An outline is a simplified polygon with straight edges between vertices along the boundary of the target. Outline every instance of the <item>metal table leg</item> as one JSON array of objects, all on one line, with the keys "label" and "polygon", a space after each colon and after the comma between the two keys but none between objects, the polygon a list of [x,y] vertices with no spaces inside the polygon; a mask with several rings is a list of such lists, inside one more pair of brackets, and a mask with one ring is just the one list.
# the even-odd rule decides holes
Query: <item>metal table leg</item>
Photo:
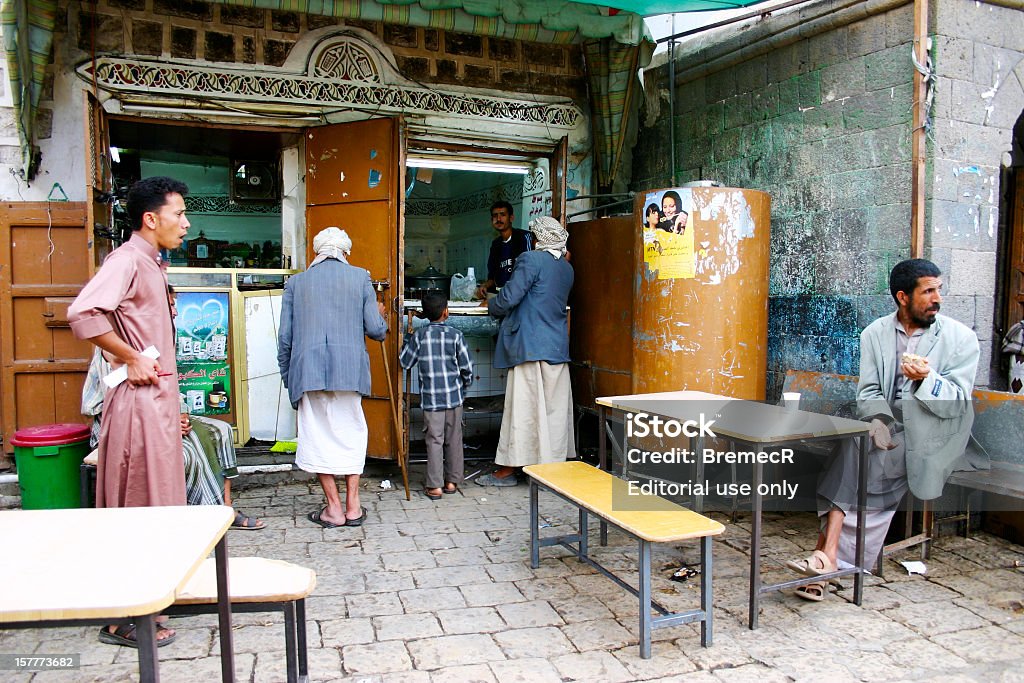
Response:
[{"label": "metal table leg", "polygon": [[858,606],[862,604],[865,567],[864,561],[865,547],[865,522],[867,491],[867,477],[869,445],[869,437],[865,434],[859,440],[858,505],[857,503],[858,517],[856,531],[856,541],[855,562],[858,569],[854,579],[854,603]]},{"label": "metal table leg", "polygon": [[145,683],[159,683],[159,675],[156,630],[156,615],[147,615],[136,618],[134,623],[140,670],[140,682]]},{"label": "metal table leg", "polygon": [[[602,405],[598,405],[598,437],[599,445],[598,452],[600,469],[604,471],[608,471],[607,462],[607,449],[605,431],[606,408]],[[607,546],[608,527],[606,522],[602,519],[600,522],[600,532],[599,541],[601,546]]]},{"label": "metal table leg", "polygon": [[223,683],[234,683],[233,641],[232,618],[228,580],[228,558],[226,544],[227,538],[226,533],[216,545],[215,550],[217,588],[222,678]]},{"label": "metal table leg", "polygon": [[761,588],[760,563],[760,551],[762,528],[762,498],[759,492],[762,481],[762,467],[760,463],[755,463],[753,467],[752,496],[752,513],[749,602],[748,626],[751,631],[758,627],[759,603]]},{"label": "metal table leg", "polygon": [[300,599],[296,601],[296,626],[298,657],[298,665],[300,681],[304,683],[308,682],[308,660],[306,622],[305,599]]},{"label": "metal table leg", "polygon": [[579,561],[584,561],[588,556],[588,513],[583,507],[579,507],[579,540],[577,546],[578,550],[577,554]]},{"label": "metal table leg", "polygon": [[538,486],[535,480],[531,478],[530,483],[529,495],[530,499],[529,509],[530,519],[530,547],[531,567],[535,569],[539,567],[539,516],[538,493]]},{"label": "metal table leg", "polygon": [[283,605],[287,668],[287,679],[288,683],[298,683],[297,658],[296,629],[296,623],[295,606],[294,602],[289,601]]},{"label": "metal table leg", "polygon": [[649,542],[639,539],[639,586],[638,590],[639,604],[640,654],[642,659],[649,659],[652,655],[651,637],[652,627],[651,602],[651,550]]},{"label": "metal table leg", "polygon": [[701,646],[710,647],[713,643],[712,592],[712,536],[706,536],[701,539],[701,609],[704,613],[704,618],[701,624]]}]

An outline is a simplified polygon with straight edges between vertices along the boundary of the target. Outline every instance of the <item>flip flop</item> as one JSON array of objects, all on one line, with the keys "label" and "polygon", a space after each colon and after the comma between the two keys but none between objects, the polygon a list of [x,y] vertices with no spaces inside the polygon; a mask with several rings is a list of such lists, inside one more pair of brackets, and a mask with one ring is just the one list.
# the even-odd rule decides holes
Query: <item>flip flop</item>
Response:
[{"label": "flip flop", "polygon": [[442,499],[442,494],[440,493],[434,494],[430,493],[430,489],[425,489],[423,492],[426,497],[432,500],[436,501]]},{"label": "flip flop", "polygon": [[[139,646],[136,637],[136,628],[134,624],[118,624],[114,632],[110,632],[107,626],[102,627],[99,632],[98,640],[103,643],[123,646],[137,649]],[[177,632],[168,637],[163,639],[157,639],[157,646],[162,647],[171,643],[177,638]],[[158,625],[156,629],[157,636],[163,631],[169,631],[170,629]]]},{"label": "flip flop", "polygon": [[808,576],[816,576],[837,570],[825,554],[819,550],[815,550],[810,557],[800,560],[791,560],[786,562],[786,566],[796,572]]},{"label": "flip flop", "polygon": [[243,530],[261,530],[266,528],[266,524],[261,520],[247,516],[240,512],[236,511],[235,519],[231,527],[232,529]]},{"label": "flip flop", "polygon": [[362,526],[366,518],[367,514],[365,507],[361,507],[361,513],[360,517],[352,519],[347,518],[343,526],[353,527],[357,527]]},{"label": "flip flop", "polygon": [[307,515],[307,519],[314,523],[319,525],[324,528],[331,529],[347,526],[347,522],[343,524],[336,524],[322,518],[322,514],[327,510],[325,508],[321,510],[312,512]]},{"label": "flip flop", "polygon": [[822,601],[827,594],[825,582],[816,582],[797,587],[794,594],[803,599],[816,602]]},{"label": "flip flop", "polygon": [[449,495],[454,494],[459,492],[459,488],[457,484],[452,484],[453,488],[448,490],[447,485],[442,488],[443,493]]}]

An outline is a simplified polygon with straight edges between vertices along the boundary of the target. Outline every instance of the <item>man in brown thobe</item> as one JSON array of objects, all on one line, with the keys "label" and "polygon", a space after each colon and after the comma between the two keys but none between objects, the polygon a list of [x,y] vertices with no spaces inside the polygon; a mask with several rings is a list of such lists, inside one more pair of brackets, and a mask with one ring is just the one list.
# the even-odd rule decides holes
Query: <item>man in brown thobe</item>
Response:
[{"label": "man in brown thobe", "polygon": [[[167,282],[158,250],[178,248],[189,227],[183,197],[188,187],[170,178],[156,177],[139,181],[130,188],[127,208],[134,229],[131,239],[110,254],[97,274],[83,289],[69,309],[70,324],[75,335],[100,347],[114,368],[127,365],[127,381],[105,392],[105,410],[100,432],[96,498],[96,507],[186,505],[173,322],[167,294]],[[141,354],[149,345],[156,348],[160,355],[156,361]]]},{"label": "man in brown thobe", "polygon": [[[127,367],[127,379],[104,393],[104,417],[99,435],[96,507],[124,507],[186,505],[185,480],[175,353],[175,337],[166,277],[158,250],[179,248],[189,226],[183,196],[188,192],[186,184],[163,176],[139,180],[129,189],[127,209],[134,231],[130,240],[112,252],[69,308],[69,319],[74,335],[98,346],[114,369]],[[99,635],[100,642],[138,647],[134,624],[103,627]],[[169,644],[176,638],[175,630],[160,626],[156,634],[158,647]],[[160,353],[156,361],[141,352],[152,345]]]}]

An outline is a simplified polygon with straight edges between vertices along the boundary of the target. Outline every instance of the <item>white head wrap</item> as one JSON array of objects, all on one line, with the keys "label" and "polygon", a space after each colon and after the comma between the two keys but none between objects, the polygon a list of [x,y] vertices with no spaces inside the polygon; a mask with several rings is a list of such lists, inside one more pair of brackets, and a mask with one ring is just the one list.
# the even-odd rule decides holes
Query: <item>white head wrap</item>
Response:
[{"label": "white head wrap", "polygon": [[351,253],[352,242],[346,232],[336,227],[327,227],[321,231],[314,237],[313,244],[314,252],[318,255],[310,265],[314,265],[328,258],[333,258],[347,263],[347,256]]},{"label": "white head wrap", "polygon": [[566,251],[565,247],[568,235],[566,230],[559,221],[550,216],[545,216],[530,221],[529,226],[535,237],[535,249],[549,252],[557,259],[562,257]]}]

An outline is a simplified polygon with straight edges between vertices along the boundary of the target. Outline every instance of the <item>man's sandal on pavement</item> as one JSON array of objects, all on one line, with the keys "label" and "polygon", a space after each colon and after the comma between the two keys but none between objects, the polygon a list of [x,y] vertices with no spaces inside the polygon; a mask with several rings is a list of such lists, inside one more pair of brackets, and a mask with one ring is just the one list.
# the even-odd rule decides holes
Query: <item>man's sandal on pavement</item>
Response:
[{"label": "man's sandal on pavement", "polygon": [[[100,629],[98,638],[101,643],[119,645],[134,648],[138,648],[136,629],[135,624],[121,624],[116,626],[113,632],[109,631],[109,627],[105,626]],[[156,643],[158,647],[162,647],[171,643],[176,639],[178,633],[174,633],[166,638],[160,639],[159,634],[170,630],[158,624],[156,630],[157,639]]]},{"label": "man's sandal on pavement", "polygon": [[827,593],[827,589],[826,582],[816,582],[797,587],[794,593],[799,597],[806,600],[818,602],[822,601],[825,597]]},{"label": "man's sandal on pavement", "polygon": [[826,554],[819,550],[815,550],[809,558],[798,560],[791,560],[786,562],[786,566],[796,572],[806,576],[816,576],[837,570]]}]

